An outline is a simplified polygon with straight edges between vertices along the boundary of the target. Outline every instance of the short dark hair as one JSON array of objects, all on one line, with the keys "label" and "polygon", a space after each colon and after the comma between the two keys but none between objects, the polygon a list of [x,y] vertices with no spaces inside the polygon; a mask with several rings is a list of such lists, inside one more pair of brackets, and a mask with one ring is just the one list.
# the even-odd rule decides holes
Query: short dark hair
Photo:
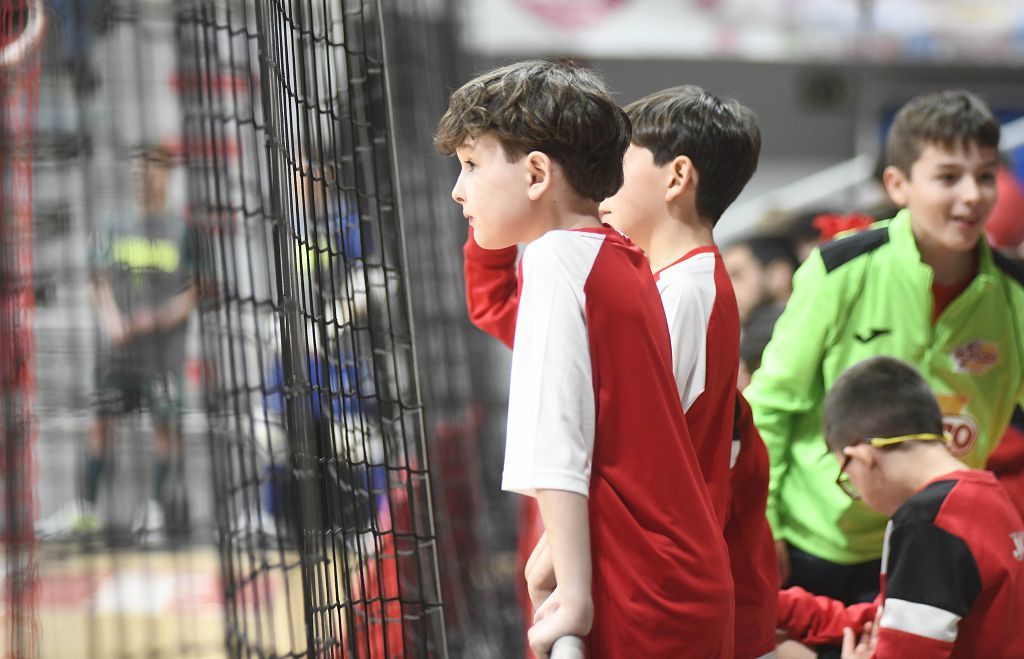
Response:
[{"label": "short dark hair", "polygon": [[791,266],[794,271],[798,268],[799,262],[792,241],[785,237],[776,235],[758,234],[728,244],[727,249],[731,249],[735,247],[745,247],[750,250],[753,257],[764,267],[778,260],[782,260]]},{"label": "short dark hair", "polygon": [[[927,382],[913,366],[892,357],[878,356],[860,362],[843,372],[836,380],[825,398],[824,407],[824,430],[829,449],[836,452],[866,437],[892,437],[920,433],[943,433],[942,415],[938,402]],[[905,445],[897,444],[894,449]]]},{"label": "short dark hair", "polygon": [[909,177],[913,163],[917,161],[924,149],[930,144],[936,144],[948,149],[973,143],[983,147],[998,148],[1000,137],[1000,124],[984,101],[973,93],[963,90],[949,90],[917,96],[906,103],[897,113],[888,133],[885,151],[887,164],[895,167]]},{"label": "short dark hair", "polygon": [[696,196],[696,208],[699,215],[715,224],[749,181],[757,168],[761,143],[761,137],[756,116],[749,108],[732,99],[718,97],[697,86],[687,85],[667,89],[651,94],[628,105],[626,111],[633,124],[632,143],[651,151],[656,165],[661,166],[681,155],[690,158],[699,175]]},{"label": "short dark hair", "polygon": [[496,135],[511,162],[533,151],[542,151],[561,165],[571,186],[584,197],[598,202],[616,193],[623,181],[622,158],[630,142],[631,128],[625,113],[612,99],[600,77],[594,72],[564,60],[554,61],[530,60],[501,67],[478,76],[452,93],[447,110],[440,119],[434,139],[436,148],[444,155],[451,155],[468,138],[491,132]]}]

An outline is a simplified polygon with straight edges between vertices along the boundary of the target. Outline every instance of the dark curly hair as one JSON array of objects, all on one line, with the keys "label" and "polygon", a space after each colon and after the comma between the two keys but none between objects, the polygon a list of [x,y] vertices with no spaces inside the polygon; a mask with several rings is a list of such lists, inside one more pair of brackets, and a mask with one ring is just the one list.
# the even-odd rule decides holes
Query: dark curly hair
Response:
[{"label": "dark curly hair", "polygon": [[434,139],[436,148],[444,155],[452,155],[465,140],[490,131],[498,138],[510,163],[533,151],[543,152],[561,165],[570,184],[581,196],[598,202],[614,194],[623,183],[622,159],[631,137],[630,123],[624,111],[613,100],[599,77],[593,72],[570,62],[530,60],[516,63],[495,69],[470,80],[451,95],[448,109],[440,119]]}]

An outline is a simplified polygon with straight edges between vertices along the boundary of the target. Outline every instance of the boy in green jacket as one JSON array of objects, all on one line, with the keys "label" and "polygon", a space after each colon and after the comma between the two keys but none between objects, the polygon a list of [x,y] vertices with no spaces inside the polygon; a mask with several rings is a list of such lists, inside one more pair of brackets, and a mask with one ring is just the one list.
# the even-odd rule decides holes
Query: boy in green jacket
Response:
[{"label": "boy in green jacket", "polygon": [[1024,271],[988,248],[982,230],[995,202],[1000,127],[988,107],[975,95],[962,91],[947,91],[915,97],[898,112],[887,138],[884,180],[889,196],[903,209],[893,218],[859,234],[834,241],[815,251],[795,275],[793,295],[777,324],[761,365],[746,393],[772,462],[767,513],[776,538],[783,581],[849,603],[871,601],[878,592],[878,575],[886,518],[858,502],[853,502],[835,485],[834,462],[822,440],[822,403],[834,380],[848,367],[873,355],[900,357],[920,369],[939,400],[954,454],[971,468],[982,468],[1008,424],[1015,406],[1024,400]]}]

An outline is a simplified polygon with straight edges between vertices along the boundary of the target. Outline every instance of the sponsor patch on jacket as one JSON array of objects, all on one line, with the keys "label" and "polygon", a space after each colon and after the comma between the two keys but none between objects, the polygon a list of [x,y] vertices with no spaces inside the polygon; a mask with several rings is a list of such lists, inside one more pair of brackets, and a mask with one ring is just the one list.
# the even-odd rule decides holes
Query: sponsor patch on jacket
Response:
[{"label": "sponsor patch on jacket", "polygon": [[963,457],[970,453],[977,441],[980,435],[978,423],[966,410],[969,397],[959,394],[936,394],[943,417],[944,432],[950,439],[949,448],[956,457]]},{"label": "sponsor patch on jacket", "polygon": [[983,374],[999,362],[999,351],[998,346],[995,342],[976,339],[956,348],[951,354],[955,372],[977,375]]}]

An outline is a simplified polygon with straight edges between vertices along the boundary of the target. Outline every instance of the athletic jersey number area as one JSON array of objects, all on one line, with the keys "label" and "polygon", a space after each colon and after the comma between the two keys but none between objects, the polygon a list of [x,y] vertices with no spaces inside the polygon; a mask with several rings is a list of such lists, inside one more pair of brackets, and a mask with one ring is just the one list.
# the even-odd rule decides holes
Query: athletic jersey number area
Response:
[{"label": "athletic jersey number area", "polygon": [[688,434],[670,366],[671,345],[660,298],[643,253],[610,227],[596,229],[549,232],[528,246],[523,254],[521,286],[514,340],[503,489],[533,496],[538,488],[566,490],[589,497],[595,617],[588,643],[590,659],[633,657],[726,657],[732,654],[733,592],[727,552]]}]

